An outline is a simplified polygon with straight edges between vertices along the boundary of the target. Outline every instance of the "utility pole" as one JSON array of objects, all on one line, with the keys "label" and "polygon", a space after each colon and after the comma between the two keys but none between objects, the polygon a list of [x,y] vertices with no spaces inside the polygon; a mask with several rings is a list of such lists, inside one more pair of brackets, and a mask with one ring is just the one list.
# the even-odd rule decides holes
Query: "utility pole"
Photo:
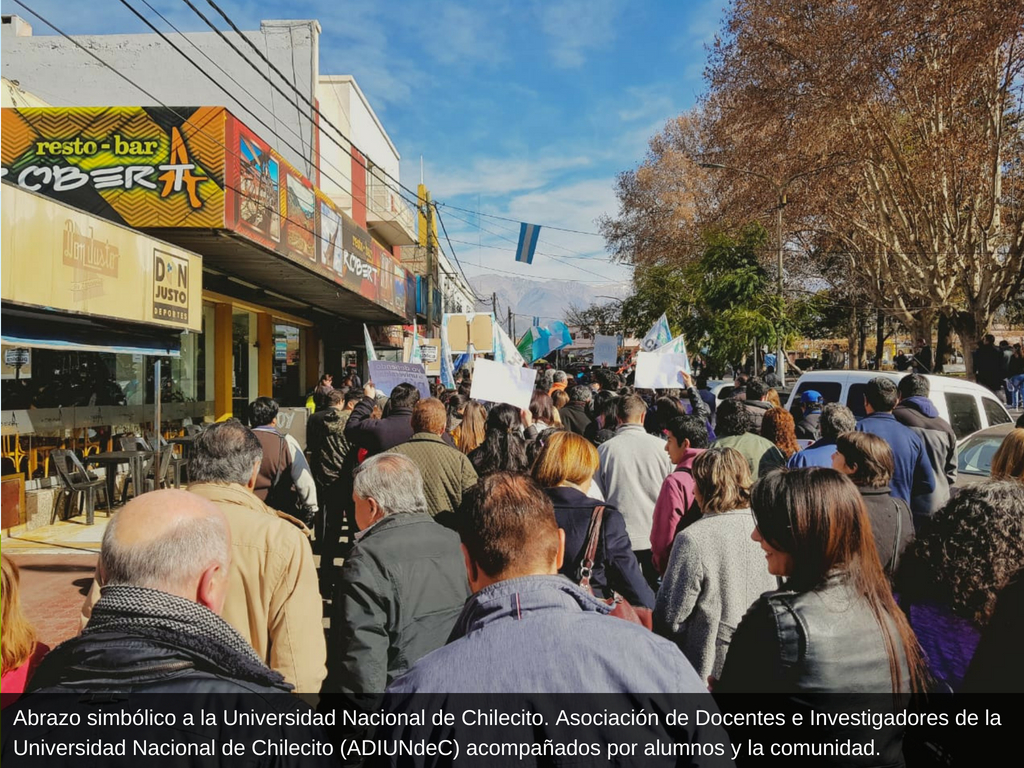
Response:
[{"label": "utility pole", "polygon": [[492,311],[495,317],[496,322],[497,314],[496,293],[492,292]]},{"label": "utility pole", "polygon": [[513,336],[513,315],[511,305],[508,309],[508,313],[507,328],[510,337]]},{"label": "utility pole", "polygon": [[434,280],[434,267],[436,263],[436,238],[434,232],[434,210],[429,191],[424,193],[425,212],[427,233],[426,240],[426,277],[427,285],[426,312],[428,336],[432,336],[434,309],[434,294],[433,290]]}]

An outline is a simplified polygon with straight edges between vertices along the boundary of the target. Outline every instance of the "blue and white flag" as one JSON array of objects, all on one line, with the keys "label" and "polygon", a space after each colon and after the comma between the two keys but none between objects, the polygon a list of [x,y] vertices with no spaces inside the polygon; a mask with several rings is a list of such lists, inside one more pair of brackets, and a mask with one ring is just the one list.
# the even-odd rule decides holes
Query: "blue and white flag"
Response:
[{"label": "blue and white flag", "polygon": [[640,349],[644,351],[652,352],[667,344],[672,340],[671,331],[668,324],[666,315],[664,312],[652,327],[642,341]]},{"label": "blue and white flag", "polygon": [[377,357],[366,325],[364,322],[364,339],[366,348],[366,352],[368,361],[377,361]]},{"label": "blue and white flag", "polygon": [[454,377],[455,372],[452,361],[452,355],[448,341],[447,326],[447,315],[444,315],[442,322],[441,343],[440,356],[440,382],[446,389],[453,390],[456,388]]},{"label": "blue and white flag", "polygon": [[520,233],[516,254],[516,261],[528,264],[532,264],[541,227],[537,225],[522,223]]},{"label": "blue and white flag", "polygon": [[422,355],[420,347],[420,342],[418,336],[418,328],[415,318],[414,320],[414,328],[411,346],[409,362],[412,363],[422,364]]},{"label": "blue and white flag", "polygon": [[561,321],[554,321],[548,327],[552,336],[552,343],[551,351],[571,345],[573,341],[571,333],[565,323]]},{"label": "blue and white flag", "polygon": [[681,356],[681,363],[680,368],[688,374],[692,374],[692,372],[683,336],[684,335],[680,335],[654,351],[658,354],[676,354]]},{"label": "blue and white flag", "polygon": [[524,365],[525,361],[512,340],[505,331],[499,324],[494,324],[496,340],[494,357],[496,361],[502,362],[520,367]]}]

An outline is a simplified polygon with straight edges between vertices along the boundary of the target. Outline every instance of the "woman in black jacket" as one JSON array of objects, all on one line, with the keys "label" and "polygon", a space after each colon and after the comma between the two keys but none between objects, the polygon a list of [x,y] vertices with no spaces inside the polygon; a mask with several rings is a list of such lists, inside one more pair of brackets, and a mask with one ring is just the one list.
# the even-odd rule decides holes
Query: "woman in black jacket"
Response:
[{"label": "woman in black jacket", "polygon": [[[870,523],[856,487],[848,478],[827,467],[774,471],[761,478],[752,489],[751,505],[756,527],[752,537],[764,550],[769,573],[786,579],[784,588],[763,594],[747,612],[733,636],[720,678],[712,687],[722,710],[749,707],[749,697],[729,697],[729,693],[788,693],[791,707],[859,712],[866,706],[900,712],[908,703],[910,694],[925,690],[925,672],[920,649],[907,620],[895,602],[870,533]],[[814,729],[815,741],[823,743],[843,739],[864,742],[874,740],[874,753],[858,756],[822,755],[815,765],[901,766],[903,727],[820,725]],[[771,737],[781,740],[804,734],[799,730]]]},{"label": "woman in black jacket", "polygon": [[580,580],[580,570],[587,546],[587,535],[594,508],[604,506],[602,526],[590,581],[595,596],[606,598],[617,592],[633,605],[654,609],[655,597],[642,574],[630,543],[621,513],[614,507],[586,495],[599,464],[597,449],[583,437],[566,431],[557,431],[550,434],[533,467],[533,478],[543,488],[553,503],[558,526],[565,532],[565,558],[560,572],[578,584]]},{"label": "woman in black jacket", "polygon": [[868,514],[878,554],[884,570],[891,581],[904,551],[913,540],[915,534],[913,520],[909,506],[901,499],[893,497],[889,486],[894,470],[894,461],[892,451],[887,442],[874,434],[853,431],[840,435],[836,441],[836,451],[833,457],[833,468],[849,477],[858,488]]}]

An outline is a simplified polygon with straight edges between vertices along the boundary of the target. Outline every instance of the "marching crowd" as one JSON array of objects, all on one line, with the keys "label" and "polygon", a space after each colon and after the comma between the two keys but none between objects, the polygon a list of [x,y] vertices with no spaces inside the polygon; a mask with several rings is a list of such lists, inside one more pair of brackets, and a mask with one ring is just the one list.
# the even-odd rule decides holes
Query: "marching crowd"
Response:
[{"label": "marching crowd", "polygon": [[638,391],[607,370],[589,384],[576,384],[563,371],[541,371],[528,409],[473,400],[468,376],[452,391],[436,386],[431,398],[402,383],[384,399],[371,383],[318,387],[305,448],[276,430],[277,405],[267,397],[250,404],[249,428],[236,419],[210,425],[197,436],[188,466],[188,489],[146,492],[116,512],[105,531],[95,583],[83,609],[81,634],[46,653],[19,609],[17,566],[3,556],[3,705],[25,691],[227,692],[334,694],[358,707],[388,691],[387,706],[402,708],[406,693],[814,693],[1024,692],[1024,667],[1017,649],[1024,637],[1024,423],[1009,432],[993,459],[992,478],[970,485],[957,483],[957,438],[930,401],[928,377],[875,378],[865,388],[865,419],[806,390],[795,414],[784,409],[768,381],[740,376],[732,398],[721,402],[686,374],[682,390]]}]

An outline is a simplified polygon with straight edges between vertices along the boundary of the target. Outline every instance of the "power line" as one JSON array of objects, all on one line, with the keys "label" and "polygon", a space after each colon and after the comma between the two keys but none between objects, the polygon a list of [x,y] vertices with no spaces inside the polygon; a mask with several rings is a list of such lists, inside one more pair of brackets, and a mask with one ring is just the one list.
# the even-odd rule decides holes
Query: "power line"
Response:
[{"label": "power line", "polygon": [[[312,109],[313,113],[328,126],[334,130],[340,138],[350,144],[365,160],[368,156],[323,114],[315,104],[292,83],[288,79],[245,35],[223,10],[212,0],[207,0],[208,4],[217,12],[232,29],[285,83],[289,85],[302,100]],[[419,194],[406,187],[398,180],[381,167],[374,167],[401,189],[406,191],[416,200],[415,205],[419,205]],[[204,22],[227,42],[226,38],[193,4],[190,0],[183,0]],[[255,65],[232,45],[231,47],[256,71],[263,75]],[[336,140],[332,138],[333,142],[341,149],[360,162],[353,154]],[[270,82],[269,77],[263,76]]]},{"label": "power line", "polygon": [[[205,77],[228,97],[234,100],[234,96],[226,88],[176,45],[143,15],[126,0],[118,0],[159,36],[181,56],[191,64]],[[256,115],[252,115],[255,120],[266,129],[285,146],[304,157],[304,150],[297,149],[294,145],[290,143],[266,122]],[[189,42],[194,46],[216,66],[254,101],[262,105],[262,102],[242,86],[193,43]],[[141,0],[145,4],[180,34],[182,34],[179,30],[150,5],[146,0]],[[328,174],[320,171],[328,180],[342,188],[345,187]],[[351,183],[351,179],[333,165],[329,164],[333,168],[341,173],[343,178]],[[264,109],[273,114],[276,120],[276,114],[264,106]],[[300,134],[292,129],[293,133],[302,138]],[[151,99],[155,97],[147,93]],[[132,81],[132,85],[138,86]]]},{"label": "power line", "polygon": [[[438,203],[438,205],[443,205],[451,209],[499,220],[509,221],[515,223],[522,223],[522,220],[498,215],[485,213],[452,205],[448,203]],[[548,225],[538,225],[543,228],[570,233],[598,237],[604,238],[604,235],[594,232],[590,232]]]},{"label": "power line", "polygon": [[[98,62],[102,66],[110,70],[120,78],[164,108],[181,120],[183,125],[188,125],[198,130],[203,130],[203,126],[198,126],[194,122],[166,104],[147,90],[70,36],[54,24],[19,0],[12,0],[18,5],[72,43]],[[230,185],[225,177],[223,184],[224,190],[230,190],[261,207],[268,212],[280,215],[280,211],[251,198],[242,190]],[[322,236],[313,230],[291,220],[290,224],[320,240],[325,243],[330,243],[329,239]],[[233,151],[225,144],[214,136],[213,140],[226,152],[242,162],[241,155]],[[191,215],[194,211],[190,211],[187,215]]]},{"label": "power line", "polygon": [[[537,255],[542,255],[586,273],[601,277],[605,276],[601,274],[564,260],[562,257],[557,256],[545,252],[537,251]],[[518,247],[518,242],[486,228],[481,226],[477,223],[475,226],[493,236],[511,243],[515,243]],[[474,226],[474,222],[453,214],[454,218],[458,219],[472,226]]]}]

